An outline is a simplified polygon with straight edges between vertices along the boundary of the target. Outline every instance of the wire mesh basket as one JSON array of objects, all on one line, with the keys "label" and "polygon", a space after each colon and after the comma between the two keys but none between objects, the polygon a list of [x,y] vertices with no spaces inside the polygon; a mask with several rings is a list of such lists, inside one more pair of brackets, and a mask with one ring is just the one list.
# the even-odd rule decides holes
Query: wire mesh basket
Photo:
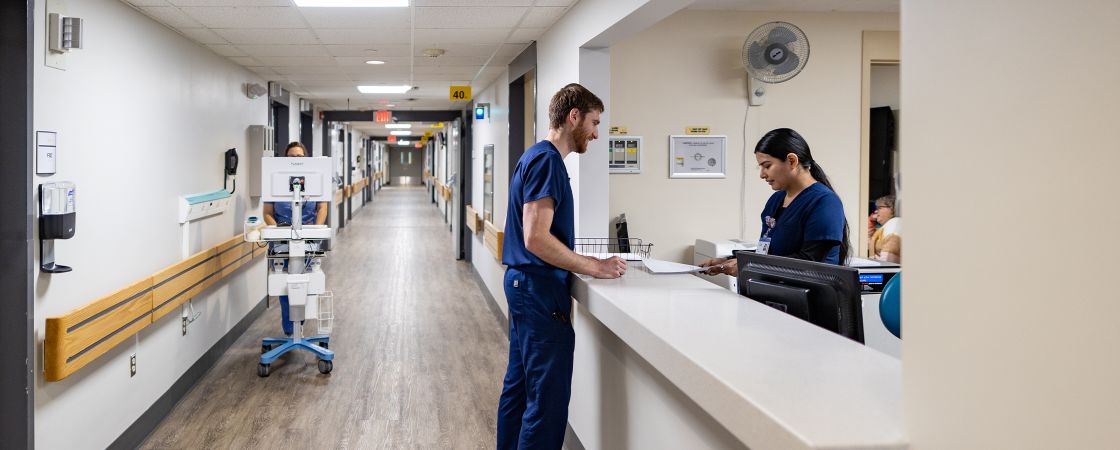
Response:
[{"label": "wire mesh basket", "polygon": [[639,261],[649,257],[653,243],[643,243],[642,239],[632,238],[575,238],[574,251],[579,254],[599,258],[605,258],[613,256],[618,256],[629,261]]},{"label": "wire mesh basket", "polygon": [[330,335],[333,330],[334,315],[333,304],[333,291],[326,291],[318,295],[318,306],[317,333],[321,335]]}]

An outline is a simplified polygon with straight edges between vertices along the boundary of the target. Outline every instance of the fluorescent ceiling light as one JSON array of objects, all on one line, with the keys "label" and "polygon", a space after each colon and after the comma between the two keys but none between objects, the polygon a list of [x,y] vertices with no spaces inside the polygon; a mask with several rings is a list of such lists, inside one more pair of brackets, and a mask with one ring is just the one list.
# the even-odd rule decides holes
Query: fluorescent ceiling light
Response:
[{"label": "fluorescent ceiling light", "polygon": [[401,94],[411,90],[411,86],[403,85],[388,86],[382,85],[376,85],[374,86],[357,86],[359,92],[368,94],[373,93],[377,94],[378,93],[384,94],[386,93]]},{"label": "fluorescent ceiling light", "polygon": [[405,7],[409,6],[408,0],[295,0],[296,6],[303,7]]},{"label": "fluorescent ceiling light", "polygon": [[380,65],[385,64],[385,61],[377,60],[368,60],[364,63],[371,65]]},{"label": "fluorescent ceiling light", "polygon": [[413,133],[412,132],[408,130],[394,130],[390,132],[391,135],[400,136],[409,136]]},{"label": "fluorescent ceiling light", "polygon": [[412,124],[385,124],[384,127],[388,129],[408,129],[412,127]]},{"label": "fluorescent ceiling light", "polygon": [[407,140],[400,140],[396,143],[399,145],[411,145],[411,142]]}]

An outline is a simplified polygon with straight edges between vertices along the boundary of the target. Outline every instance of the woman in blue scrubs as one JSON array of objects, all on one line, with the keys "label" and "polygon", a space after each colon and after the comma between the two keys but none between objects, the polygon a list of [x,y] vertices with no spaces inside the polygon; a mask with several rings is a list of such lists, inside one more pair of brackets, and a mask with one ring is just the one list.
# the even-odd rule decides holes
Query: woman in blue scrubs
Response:
[{"label": "woman in blue scrubs", "polygon": [[[823,169],[813,158],[807,143],[796,131],[786,128],[771,130],[758,141],[754,152],[762,178],[776,191],[767,202],[761,214],[762,226],[757,252],[834,264],[844,264],[849,254],[848,226],[840,199],[834,191]],[[701,267],[710,267],[709,274],[722,273],[737,276],[737,264],[735,258],[717,258],[701,263]]]},{"label": "woman in blue scrubs", "polygon": [[[291,226],[293,215],[292,207],[290,202],[266,202],[263,206],[262,214],[267,225]],[[325,224],[329,206],[327,202],[305,202],[301,207],[300,215],[301,223],[305,225],[315,224],[320,225]],[[294,331],[294,324],[289,318],[288,296],[280,296],[281,313],[282,317],[282,328],[286,336],[291,336]],[[285,150],[285,157],[307,157],[305,147],[300,142],[291,142]],[[269,253],[275,253],[274,246],[270,245]],[[288,264],[285,260],[285,270]]]}]

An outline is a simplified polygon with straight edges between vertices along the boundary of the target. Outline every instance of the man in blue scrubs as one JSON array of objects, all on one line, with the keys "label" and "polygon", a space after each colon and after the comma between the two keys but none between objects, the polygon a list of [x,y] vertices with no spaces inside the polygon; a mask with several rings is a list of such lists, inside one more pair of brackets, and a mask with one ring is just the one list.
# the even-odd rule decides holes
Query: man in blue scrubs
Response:
[{"label": "man in blue scrubs", "polygon": [[574,201],[569,179],[563,159],[572,152],[581,154],[587,151],[587,144],[598,137],[597,129],[604,106],[601,100],[583,86],[574,83],[566,86],[552,97],[549,109],[550,128],[548,138],[528,148],[518,162],[511,178],[502,261],[507,267],[504,283],[510,318],[510,348],[508,365],[498,409],[497,449],[561,449],[564,439],[571,385],[574,338],[571,320],[570,274],[574,272],[601,278],[618,278],[626,272],[626,262],[618,257],[599,259],[579,255],[574,252]]}]

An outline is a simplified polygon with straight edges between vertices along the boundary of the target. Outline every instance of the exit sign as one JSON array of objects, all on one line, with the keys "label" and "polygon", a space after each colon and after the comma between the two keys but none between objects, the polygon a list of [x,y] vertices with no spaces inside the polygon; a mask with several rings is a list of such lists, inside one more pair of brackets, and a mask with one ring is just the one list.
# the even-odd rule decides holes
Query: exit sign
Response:
[{"label": "exit sign", "polygon": [[397,142],[397,136],[394,135],[390,135],[388,138],[388,142],[393,143]]},{"label": "exit sign", "polygon": [[392,119],[392,115],[391,111],[375,111],[375,123],[389,123]]}]

